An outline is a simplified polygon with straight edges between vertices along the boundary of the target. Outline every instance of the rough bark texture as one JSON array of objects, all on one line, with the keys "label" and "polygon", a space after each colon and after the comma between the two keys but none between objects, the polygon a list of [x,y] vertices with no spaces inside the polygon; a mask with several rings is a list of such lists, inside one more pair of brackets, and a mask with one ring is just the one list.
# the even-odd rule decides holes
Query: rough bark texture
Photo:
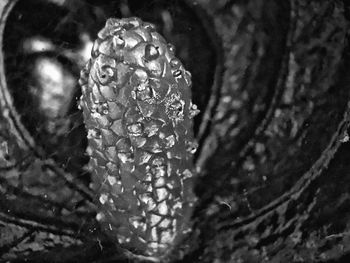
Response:
[{"label": "rough bark texture", "polygon": [[[193,76],[193,100],[202,112],[195,118],[195,131],[199,145],[195,160],[199,173],[194,188],[198,199],[192,218],[192,232],[171,257],[174,262],[342,262],[350,259],[349,190],[349,115],[350,77],[347,71],[350,65],[348,34],[350,2],[338,0],[266,0],[232,1],[228,0],[166,1],[94,1],[23,1],[16,2],[4,0],[0,2],[0,44],[2,48],[0,55],[0,254],[3,261],[18,262],[135,262],[142,260],[115,245],[102,233],[95,219],[94,192],[89,187],[91,180],[86,165],[88,161],[84,153],[87,142],[81,115],[76,107],[75,98],[80,96],[77,80],[83,57],[79,55],[84,41],[84,34],[93,38],[109,17],[137,16],[156,25],[165,38],[176,46],[178,56]],[[45,111],[44,90],[32,69],[37,61],[44,61],[61,66],[61,74],[72,79],[71,90],[59,99],[54,118]],[[51,41],[45,51],[25,50],[25,40],[39,36]]]}]

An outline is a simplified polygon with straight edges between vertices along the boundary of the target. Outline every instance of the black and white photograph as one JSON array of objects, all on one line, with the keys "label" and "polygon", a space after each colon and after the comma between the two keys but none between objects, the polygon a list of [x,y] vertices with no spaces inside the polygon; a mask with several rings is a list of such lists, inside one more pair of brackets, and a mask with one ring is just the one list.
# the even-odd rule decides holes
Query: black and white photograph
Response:
[{"label": "black and white photograph", "polygon": [[350,257],[350,0],[0,0],[0,263],[349,263]]}]

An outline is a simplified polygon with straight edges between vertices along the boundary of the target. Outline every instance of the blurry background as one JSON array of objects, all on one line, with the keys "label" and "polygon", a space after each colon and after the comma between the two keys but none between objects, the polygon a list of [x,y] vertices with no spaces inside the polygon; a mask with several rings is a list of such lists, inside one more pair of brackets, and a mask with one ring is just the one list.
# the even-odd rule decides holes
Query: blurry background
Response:
[{"label": "blurry background", "polygon": [[172,260],[179,262],[345,262],[350,258],[349,235],[349,136],[347,132],[349,121],[349,48],[348,44],[349,4],[347,0],[265,0],[171,0],[142,1],[138,0],[23,0],[13,1],[3,0],[0,4],[0,28],[2,49],[0,53],[0,230],[0,262],[132,262],[122,250],[114,247],[99,229],[95,220],[94,193],[89,189],[90,175],[86,168],[88,160],[85,155],[86,137],[81,114],[77,107],[80,90],[77,82],[80,70],[89,58],[92,43],[107,18],[136,16],[157,26],[157,31],[176,47],[176,54],[192,74],[193,88],[193,100],[202,112],[195,119],[195,133],[200,146],[195,156],[198,173],[195,191],[199,199],[193,217],[193,232],[174,253]]}]

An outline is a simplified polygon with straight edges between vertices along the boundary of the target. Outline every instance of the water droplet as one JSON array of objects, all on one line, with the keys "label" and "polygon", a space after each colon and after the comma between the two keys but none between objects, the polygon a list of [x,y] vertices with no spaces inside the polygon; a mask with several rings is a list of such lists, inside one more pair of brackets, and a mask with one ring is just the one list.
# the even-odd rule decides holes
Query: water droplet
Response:
[{"label": "water droplet", "polygon": [[185,179],[190,178],[194,175],[192,173],[189,169],[185,169],[187,170],[184,170],[182,174],[183,174],[183,178]]},{"label": "water droplet", "polygon": [[191,119],[193,118],[200,113],[200,110],[198,109],[196,104],[192,104],[192,102],[189,110],[189,118]]},{"label": "water droplet", "polygon": [[105,217],[105,215],[104,214],[100,212],[101,213],[97,213],[96,218],[97,221],[100,221],[104,219]]},{"label": "water droplet", "polygon": [[108,198],[109,197],[105,194],[101,194],[99,200],[101,204],[105,204],[107,202]]},{"label": "water droplet", "polygon": [[138,228],[143,224],[142,219],[142,217],[138,216],[133,216],[129,218],[129,222],[134,228]]},{"label": "water droplet", "polygon": [[178,78],[182,76],[182,71],[178,69],[179,70],[175,70],[173,73],[173,76],[176,78]]},{"label": "water droplet", "polygon": [[119,234],[120,235],[117,235],[118,242],[121,244],[124,244],[130,242],[130,238],[126,238],[126,237]]},{"label": "water droplet", "polygon": [[151,44],[147,44],[145,48],[145,59],[148,61],[154,60],[158,58],[159,57],[159,53],[157,48],[153,45]]},{"label": "water droplet", "polygon": [[97,103],[95,106],[95,112],[96,112],[102,115],[103,114],[108,114],[109,110],[108,112],[108,104],[106,103]]},{"label": "water droplet", "polygon": [[345,132],[341,138],[340,137],[340,142],[344,143],[349,141],[350,139],[349,135],[346,130]]},{"label": "water droplet", "polygon": [[137,91],[142,91],[147,87],[144,85],[141,85],[137,86]]},{"label": "water droplet", "polygon": [[93,47],[91,51],[91,56],[94,57],[98,55],[98,51],[100,44],[101,39],[100,41],[100,39],[96,39],[94,42]]},{"label": "water droplet", "polygon": [[166,105],[166,112],[169,118],[172,119],[177,119],[182,120],[184,115],[184,107],[185,103],[184,100],[180,100],[179,96],[175,95],[173,96],[172,96]]},{"label": "water droplet", "polygon": [[185,71],[185,80],[188,86],[192,86],[192,82],[191,78],[192,76],[190,72],[189,71]]},{"label": "water droplet", "polygon": [[171,58],[170,65],[173,69],[174,68],[178,69],[181,65],[181,63],[179,59],[175,58],[173,58],[172,60]]},{"label": "water droplet", "polygon": [[196,142],[190,141],[186,141],[186,151],[192,154],[193,154],[197,151],[198,145],[198,143]]},{"label": "water droplet", "polygon": [[97,139],[101,138],[101,131],[99,129],[95,128],[93,129],[89,129],[88,132],[87,137],[88,139],[99,138]]},{"label": "water droplet", "polygon": [[175,53],[176,51],[176,49],[174,45],[170,44],[167,45],[170,52]]},{"label": "water droplet", "polygon": [[99,82],[103,85],[107,84],[111,79],[113,77],[114,73],[113,69],[109,67],[102,67],[98,75]]}]

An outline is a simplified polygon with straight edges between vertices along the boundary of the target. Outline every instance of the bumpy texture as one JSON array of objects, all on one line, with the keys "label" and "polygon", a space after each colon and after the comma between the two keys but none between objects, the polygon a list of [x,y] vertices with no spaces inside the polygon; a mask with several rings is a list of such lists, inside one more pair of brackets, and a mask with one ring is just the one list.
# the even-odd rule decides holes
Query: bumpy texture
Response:
[{"label": "bumpy texture", "polygon": [[100,210],[97,217],[106,233],[118,243],[136,253],[148,256],[164,256],[175,246],[182,235],[188,231],[188,222],[195,197],[192,192],[192,179],[193,171],[192,156],[197,148],[193,138],[192,118],[198,113],[197,107],[191,103],[191,75],[174,55],[174,47],[166,42],[155,30],[154,25],[143,22],[137,18],[107,19],[106,26],[99,32],[92,51],[92,57],[81,73],[80,83],[82,90],[80,105],[83,111],[86,128],[88,132],[88,152],[94,182],[93,187],[96,192]]}]

